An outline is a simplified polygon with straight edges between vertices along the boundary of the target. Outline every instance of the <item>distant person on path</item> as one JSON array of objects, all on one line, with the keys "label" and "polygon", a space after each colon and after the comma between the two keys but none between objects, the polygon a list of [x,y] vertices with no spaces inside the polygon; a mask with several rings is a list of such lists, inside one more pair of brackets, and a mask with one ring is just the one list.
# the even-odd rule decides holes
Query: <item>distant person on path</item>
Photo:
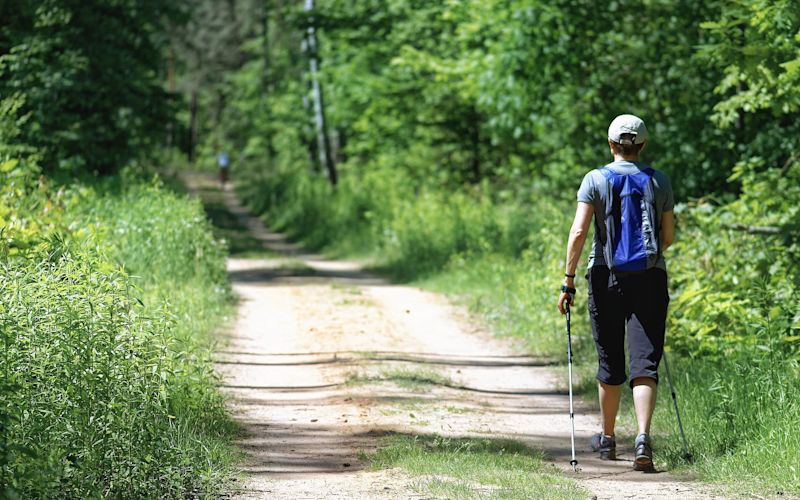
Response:
[{"label": "distant person on path", "polygon": [[[620,402],[622,384],[629,379],[639,431],[635,441],[634,469],[645,471],[653,469],[650,426],[656,399],[659,365],[663,352],[668,302],[667,275],[663,253],[674,241],[673,193],[667,175],[639,161],[639,156],[647,141],[647,130],[643,121],[634,115],[620,115],[613,120],[608,130],[608,145],[614,161],[585,175],[577,194],[577,211],[569,234],[564,283],[556,306],[565,315],[565,303],[574,304],[576,270],[593,216],[594,238],[588,264],[588,306],[592,332],[598,356],[598,378],[602,432],[592,436],[590,446],[604,459],[614,460],[616,456],[615,424]],[[624,344],[627,326],[630,378],[626,377]]]},{"label": "distant person on path", "polygon": [[225,189],[226,185],[229,178],[229,155],[225,152],[221,152],[217,155],[217,159],[219,170],[219,176],[220,182],[222,189]]}]

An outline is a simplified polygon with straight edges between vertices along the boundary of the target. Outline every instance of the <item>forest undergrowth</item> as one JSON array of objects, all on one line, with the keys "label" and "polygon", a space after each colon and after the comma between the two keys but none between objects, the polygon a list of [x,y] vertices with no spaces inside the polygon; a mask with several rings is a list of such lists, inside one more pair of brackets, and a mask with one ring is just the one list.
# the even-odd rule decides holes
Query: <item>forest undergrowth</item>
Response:
[{"label": "forest undergrowth", "polygon": [[225,247],[214,239],[200,203],[166,190],[160,183],[125,174],[98,181],[51,186],[32,164],[10,160],[0,165],[9,182],[0,189],[0,224],[4,227],[0,244],[0,329],[2,341],[0,400],[0,472],[3,498],[182,497],[217,493],[228,477],[235,454],[229,443],[235,431],[219,393],[211,359],[212,333],[233,311],[224,265]]}]

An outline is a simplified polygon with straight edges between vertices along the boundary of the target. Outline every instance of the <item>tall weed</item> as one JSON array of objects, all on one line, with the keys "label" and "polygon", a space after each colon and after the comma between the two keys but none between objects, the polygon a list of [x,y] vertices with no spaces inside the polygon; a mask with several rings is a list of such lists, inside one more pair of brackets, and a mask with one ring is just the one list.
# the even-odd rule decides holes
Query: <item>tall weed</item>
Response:
[{"label": "tall weed", "polygon": [[209,351],[211,330],[230,312],[229,294],[224,276],[224,249],[212,239],[200,206],[154,185],[135,184],[129,187],[107,185],[66,189],[58,195],[41,186],[4,197],[4,202],[22,220],[31,216],[30,207],[49,208],[48,225],[7,227],[13,241],[28,243],[4,249],[0,256],[0,329],[4,351],[0,364],[3,381],[0,397],[3,430],[0,451],[0,471],[6,494],[27,497],[152,497],[196,495],[216,491],[224,478],[231,453],[226,444],[232,428],[217,388]]}]

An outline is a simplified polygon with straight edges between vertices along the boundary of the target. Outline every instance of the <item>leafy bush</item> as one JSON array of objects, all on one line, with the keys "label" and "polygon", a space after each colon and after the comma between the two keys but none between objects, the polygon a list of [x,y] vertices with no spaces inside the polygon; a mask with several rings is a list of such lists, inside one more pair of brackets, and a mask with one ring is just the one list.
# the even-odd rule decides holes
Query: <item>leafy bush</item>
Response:
[{"label": "leafy bush", "polygon": [[215,491],[225,475],[230,453],[226,443],[232,429],[216,386],[217,378],[212,369],[208,334],[230,310],[229,293],[224,279],[223,248],[212,239],[200,206],[154,185],[77,187],[51,192],[45,184],[33,182],[30,165],[19,164],[10,170],[13,178],[29,180],[0,191],[5,224],[0,259],[0,329],[4,350],[0,365],[3,375],[0,402],[3,430],[0,446],[0,472],[6,495],[27,497],[180,496]]},{"label": "leafy bush", "polygon": [[[107,174],[123,167],[131,160],[150,153],[163,137],[169,122],[170,103],[159,75],[165,58],[163,49],[168,25],[179,20],[182,5],[144,0],[133,3],[114,3],[95,1],[73,2],[61,0],[35,1],[0,3],[0,16],[4,21],[0,29],[0,96],[17,95],[19,106],[13,111],[23,122],[19,132],[23,142],[35,147],[45,170],[51,172],[59,170],[73,174],[89,171]],[[1,141],[11,143],[7,136]]]},{"label": "leafy bush", "polygon": [[[800,353],[800,244],[797,205],[791,201],[800,196],[800,164],[784,171],[758,171],[756,162],[737,166],[733,178],[743,183],[743,194],[735,201],[719,208],[705,201],[696,203],[680,212],[679,239],[675,248],[675,258],[671,259],[672,283],[678,297],[672,304],[675,347],[683,352],[719,358],[749,353],[755,349],[769,352]],[[772,325],[768,330],[762,327],[765,319]]]}]

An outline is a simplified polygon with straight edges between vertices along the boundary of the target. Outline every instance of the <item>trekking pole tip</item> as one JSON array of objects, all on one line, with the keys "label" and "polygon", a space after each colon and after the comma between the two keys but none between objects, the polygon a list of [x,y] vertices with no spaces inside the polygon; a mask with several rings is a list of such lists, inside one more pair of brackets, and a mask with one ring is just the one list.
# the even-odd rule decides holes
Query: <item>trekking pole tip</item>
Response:
[{"label": "trekking pole tip", "polygon": [[570,465],[572,465],[573,469],[574,472],[578,472],[578,461],[574,459],[570,461]]}]

